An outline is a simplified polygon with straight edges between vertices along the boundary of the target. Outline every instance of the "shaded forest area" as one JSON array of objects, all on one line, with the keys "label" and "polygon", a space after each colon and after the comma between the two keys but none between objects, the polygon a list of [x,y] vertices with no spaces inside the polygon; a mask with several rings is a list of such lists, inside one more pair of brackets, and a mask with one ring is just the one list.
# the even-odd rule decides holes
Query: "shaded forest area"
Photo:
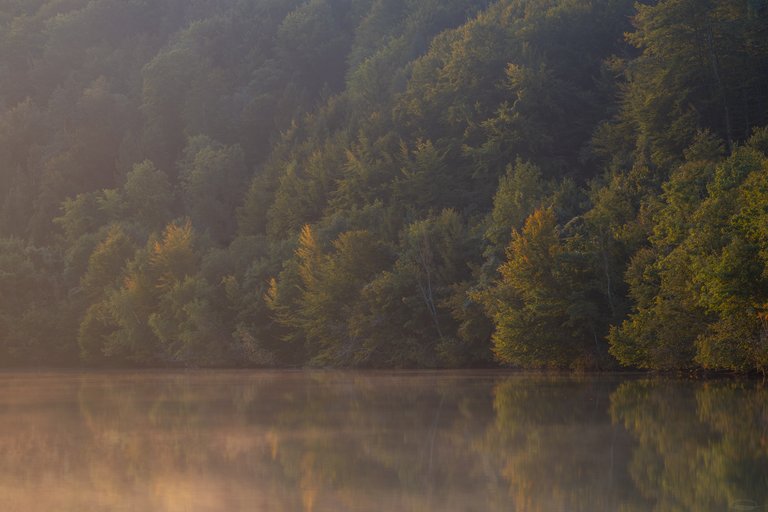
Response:
[{"label": "shaded forest area", "polygon": [[4,365],[183,366],[453,367],[502,365],[531,368],[609,369],[613,368],[767,370],[768,353],[768,2],[761,0],[664,0],[648,3],[607,0],[0,0],[0,362]]}]

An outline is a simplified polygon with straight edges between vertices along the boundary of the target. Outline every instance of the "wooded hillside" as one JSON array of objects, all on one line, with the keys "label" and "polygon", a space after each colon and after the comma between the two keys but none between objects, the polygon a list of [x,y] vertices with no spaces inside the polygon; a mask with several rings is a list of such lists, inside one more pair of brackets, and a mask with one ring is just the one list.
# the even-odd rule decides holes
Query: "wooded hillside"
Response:
[{"label": "wooded hillside", "polygon": [[764,0],[499,0],[0,0],[0,365],[442,367],[506,365],[535,368],[607,369],[611,368],[767,370],[768,355],[768,3]]}]

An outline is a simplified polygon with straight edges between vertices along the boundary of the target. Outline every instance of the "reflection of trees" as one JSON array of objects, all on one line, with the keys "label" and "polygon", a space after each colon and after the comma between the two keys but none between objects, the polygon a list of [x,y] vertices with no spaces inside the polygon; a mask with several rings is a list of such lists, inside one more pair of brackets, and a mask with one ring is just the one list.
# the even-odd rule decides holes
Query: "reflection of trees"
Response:
[{"label": "reflection of trees", "polygon": [[721,511],[735,499],[766,500],[768,405],[765,389],[724,383],[697,384],[644,381],[566,377],[489,375],[468,379],[459,374],[315,373],[178,373],[0,377],[0,490],[4,510],[37,511],[133,510],[205,512],[222,510],[337,511],[608,511]]},{"label": "reflection of trees", "polygon": [[655,502],[655,511],[724,511],[742,499],[761,510],[768,508],[768,389],[750,382],[669,382],[664,379],[623,383],[611,397],[611,412],[614,420],[621,422],[639,442],[630,463],[632,477],[641,493]]},{"label": "reflection of trees", "polygon": [[98,510],[206,511],[246,509],[246,505],[261,503],[267,510],[272,498],[256,483],[269,480],[269,468],[259,462],[270,450],[265,434],[249,428],[244,415],[236,410],[245,393],[256,386],[232,386],[231,393],[226,393],[227,383],[213,377],[191,378],[180,375],[157,377],[150,375],[130,376],[116,374],[81,378],[61,376],[41,383],[34,378],[18,380],[33,387],[20,385],[11,404],[4,395],[0,412],[0,480],[5,487],[1,495],[17,505],[18,511],[70,510],[75,511]]},{"label": "reflection of trees", "polygon": [[516,510],[533,512],[559,510],[575,511],[620,510],[620,505],[637,500],[622,462],[628,456],[629,440],[624,431],[612,425],[606,412],[611,392],[616,386],[616,380],[572,377],[524,377],[505,380],[495,387],[496,422],[488,430],[481,443],[485,451],[501,469],[501,474],[507,482]]},{"label": "reflection of trees", "polygon": [[[483,503],[489,487],[489,469],[483,467],[472,441],[493,416],[491,394],[493,379],[469,380],[436,374],[400,376],[324,373],[311,374],[244,373],[150,374],[59,376],[56,381],[22,377],[12,399],[9,391],[0,403],[0,479],[19,510],[86,510],[94,508],[116,510],[198,511],[217,510],[371,510],[507,510],[500,501],[498,508],[488,508]],[[30,496],[44,489],[44,500],[30,500]]]},{"label": "reflection of trees", "polygon": [[493,414],[490,397],[492,380],[470,381],[431,374],[410,377],[378,375],[373,378],[359,374],[317,374],[294,402],[304,407],[283,407],[276,419],[276,435],[280,442],[278,458],[286,478],[296,481],[304,493],[305,503],[316,503],[321,510],[333,510],[328,490],[352,510],[472,510],[478,497],[485,498],[488,477],[481,467],[471,442],[472,436],[483,429]]}]

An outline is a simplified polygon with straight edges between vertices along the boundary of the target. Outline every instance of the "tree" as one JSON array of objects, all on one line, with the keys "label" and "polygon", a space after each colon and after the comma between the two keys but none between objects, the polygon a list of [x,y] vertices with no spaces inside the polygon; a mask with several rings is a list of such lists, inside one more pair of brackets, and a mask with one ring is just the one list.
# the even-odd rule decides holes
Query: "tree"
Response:
[{"label": "tree", "polygon": [[274,281],[270,289],[268,303],[283,323],[299,332],[304,340],[310,364],[321,366],[349,366],[364,363],[366,358],[361,348],[363,341],[350,328],[350,321],[359,305],[362,290],[373,277],[385,267],[389,259],[383,246],[367,231],[349,231],[342,233],[333,241],[331,253],[325,254],[320,249],[312,229],[306,225],[302,230],[296,252],[296,271],[301,281],[301,295],[292,297],[296,308],[287,309],[280,291],[293,272],[282,272],[280,281]]},{"label": "tree", "polygon": [[552,207],[536,210],[528,217],[522,230],[513,232],[506,259],[499,269],[500,277],[491,288],[478,294],[495,324],[493,338],[495,355],[504,364],[526,367],[597,367],[604,358],[599,323],[602,304],[594,289],[594,278],[587,260],[574,241],[565,239],[555,217]]},{"label": "tree", "polygon": [[766,124],[765,107],[768,98],[760,85],[768,65],[768,50],[764,35],[765,14],[749,15],[749,3],[736,0],[721,2],[676,1],[669,0],[651,4],[638,4],[637,13],[633,19],[635,30],[628,35],[628,41],[643,52],[629,63],[627,88],[624,98],[624,115],[636,128],[638,153],[648,156],[654,164],[665,166],[679,160],[682,150],[690,144],[699,130],[708,129],[727,142],[730,150],[738,142],[746,140],[753,126]]},{"label": "tree", "polygon": [[538,206],[548,188],[536,166],[519,160],[514,164],[507,167],[506,174],[500,178],[497,190],[493,199],[493,208],[489,216],[485,233],[485,238],[490,244],[487,255],[497,267],[503,254],[510,241],[512,230],[522,228],[526,219]]},{"label": "tree", "polygon": [[198,136],[189,140],[180,164],[180,176],[186,213],[198,229],[206,233],[215,241],[222,244],[230,242],[235,232],[235,208],[241,201],[246,178],[246,170],[243,153],[239,146],[224,146],[204,136]]},{"label": "tree", "polygon": [[152,162],[145,161],[135,165],[127,175],[122,190],[127,211],[122,217],[127,217],[133,220],[143,231],[152,232],[161,229],[170,219],[174,204],[174,198],[172,188],[166,174],[156,168]]},{"label": "tree", "polygon": [[87,270],[81,280],[81,285],[88,297],[92,299],[103,297],[105,290],[113,289],[119,286],[128,262],[134,255],[137,247],[134,241],[128,236],[120,225],[114,225],[109,228],[104,239],[98,244],[89,257]]},{"label": "tree", "polygon": [[[651,247],[636,254],[628,271],[629,294],[635,301],[634,310],[624,322],[610,333],[612,352],[622,363],[649,368],[693,368],[728,369],[741,371],[765,370],[768,350],[765,341],[764,307],[765,263],[760,254],[765,241],[757,233],[751,219],[760,219],[765,201],[759,184],[765,179],[765,155],[751,146],[736,150],[730,157],[715,164],[706,160],[695,160],[681,165],[664,185],[663,204],[655,216],[656,225],[651,240]],[[693,150],[687,153],[691,159],[703,153]]]}]

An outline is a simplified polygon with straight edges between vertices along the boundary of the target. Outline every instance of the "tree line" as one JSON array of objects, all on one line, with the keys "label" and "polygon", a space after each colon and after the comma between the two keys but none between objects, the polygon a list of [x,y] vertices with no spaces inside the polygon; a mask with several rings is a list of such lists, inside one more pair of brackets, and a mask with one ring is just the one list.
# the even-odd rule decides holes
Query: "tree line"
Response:
[{"label": "tree line", "polygon": [[768,13],[768,4],[759,0],[694,1],[432,0],[1,0],[0,19],[0,360],[5,365],[427,367],[493,366],[587,369],[635,368],[764,371],[768,365]]}]

